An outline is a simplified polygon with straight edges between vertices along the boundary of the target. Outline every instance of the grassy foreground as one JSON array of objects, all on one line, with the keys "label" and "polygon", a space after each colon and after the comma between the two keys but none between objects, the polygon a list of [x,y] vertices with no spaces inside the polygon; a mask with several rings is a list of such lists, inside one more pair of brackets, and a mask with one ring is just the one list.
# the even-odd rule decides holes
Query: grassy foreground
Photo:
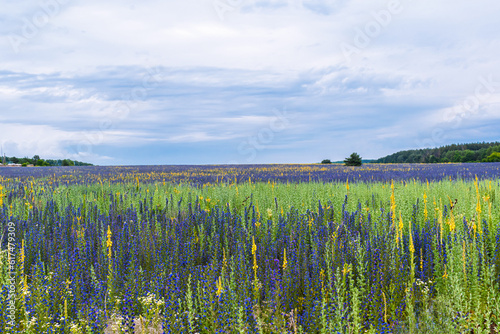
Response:
[{"label": "grassy foreground", "polygon": [[134,327],[151,328],[148,332],[183,333],[461,333],[498,333],[500,310],[500,216],[498,179],[475,181],[451,180],[431,182],[407,181],[389,182],[281,183],[226,180],[197,186],[128,177],[124,182],[107,182],[106,178],[83,184],[62,183],[48,177],[20,182],[5,179],[0,186],[1,265],[0,270],[0,333],[133,333]]}]

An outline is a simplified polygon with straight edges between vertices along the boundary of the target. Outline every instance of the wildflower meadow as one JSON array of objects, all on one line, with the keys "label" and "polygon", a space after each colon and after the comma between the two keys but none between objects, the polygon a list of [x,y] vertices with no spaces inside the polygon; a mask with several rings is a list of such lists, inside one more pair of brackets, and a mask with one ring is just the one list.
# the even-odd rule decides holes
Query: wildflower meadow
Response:
[{"label": "wildflower meadow", "polygon": [[500,163],[479,164],[383,165],[369,164],[359,168],[329,165],[81,167],[0,168],[0,333],[246,333],[499,333],[500,321],[500,187]]}]

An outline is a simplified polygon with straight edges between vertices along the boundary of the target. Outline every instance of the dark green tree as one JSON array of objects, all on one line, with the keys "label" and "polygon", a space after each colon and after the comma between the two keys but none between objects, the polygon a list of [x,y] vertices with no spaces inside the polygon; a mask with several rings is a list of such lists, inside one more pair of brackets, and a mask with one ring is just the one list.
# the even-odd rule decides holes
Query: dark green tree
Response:
[{"label": "dark green tree", "polygon": [[321,164],[331,164],[332,163],[330,159],[325,159],[321,161]]},{"label": "dark green tree", "polygon": [[428,162],[431,163],[438,163],[439,161],[436,156],[432,155],[431,155]]},{"label": "dark green tree", "polygon": [[351,156],[345,159],[344,162],[346,166],[361,166],[362,164],[362,158],[356,153],[352,153]]},{"label": "dark green tree", "polygon": [[476,154],[471,150],[464,150],[463,153],[462,162],[474,162],[476,159]]},{"label": "dark green tree", "polygon": [[68,159],[64,159],[62,162],[62,166],[74,166],[74,162],[73,161]]}]

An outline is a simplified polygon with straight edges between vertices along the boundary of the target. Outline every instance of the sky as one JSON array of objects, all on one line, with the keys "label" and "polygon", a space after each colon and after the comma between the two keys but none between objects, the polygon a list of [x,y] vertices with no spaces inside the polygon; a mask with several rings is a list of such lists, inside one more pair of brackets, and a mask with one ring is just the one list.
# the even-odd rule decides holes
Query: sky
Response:
[{"label": "sky", "polygon": [[102,165],[314,163],[324,159],[341,160],[355,152],[367,159],[379,158],[401,150],[435,147],[453,143],[498,141],[500,130],[500,29],[500,1],[358,0],[106,0],[2,0],[0,15],[0,145],[7,156],[30,157],[36,154],[45,159],[67,158]]}]

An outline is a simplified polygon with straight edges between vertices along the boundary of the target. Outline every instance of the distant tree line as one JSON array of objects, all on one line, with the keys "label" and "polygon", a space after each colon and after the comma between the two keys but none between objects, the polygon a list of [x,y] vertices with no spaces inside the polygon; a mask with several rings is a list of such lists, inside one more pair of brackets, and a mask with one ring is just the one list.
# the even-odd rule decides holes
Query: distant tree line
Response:
[{"label": "distant tree line", "polygon": [[[48,159],[41,159],[37,154],[33,158],[23,157],[25,158],[9,157],[5,157],[5,163],[7,164],[11,163],[16,164],[20,164],[24,166],[30,165],[39,166],[94,166],[91,164],[78,161],[74,161],[69,159],[60,159],[56,160]],[[1,160],[3,163],[4,157],[0,157]]]},{"label": "distant tree line", "polygon": [[424,149],[401,151],[379,159],[374,161],[376,163],[441,163],[452,162],[456,163],[463,162],[500,162],[500,142],[484,143],[454,144],[432,149]]}]

